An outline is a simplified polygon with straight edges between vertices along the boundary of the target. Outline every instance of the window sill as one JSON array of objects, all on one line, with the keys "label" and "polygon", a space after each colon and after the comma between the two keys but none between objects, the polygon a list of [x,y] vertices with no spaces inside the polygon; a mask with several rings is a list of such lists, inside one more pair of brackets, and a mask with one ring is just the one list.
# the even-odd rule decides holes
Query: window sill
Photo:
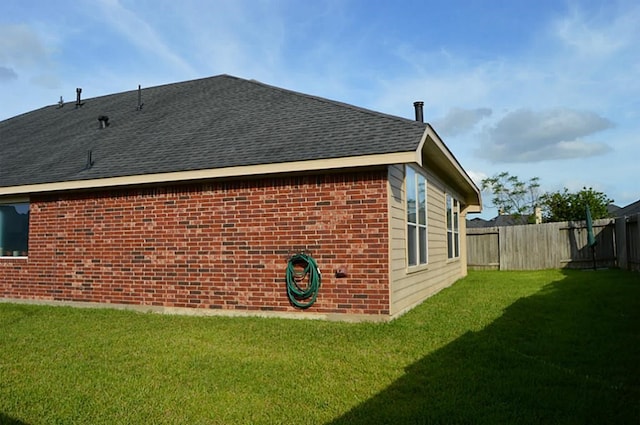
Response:
[{"label": "window sill", "polygon": [[10,260],[14,259],[23,260],[28,259],[28,256],[0,256],[0,260]]},{"label": "window sill", "polygon": [[421,272],[429,269],[429,264],[427,263],[428,264],[424,264],[413,266],[409,266],[406,268],[406,272],[407,274],[411,274]]}]

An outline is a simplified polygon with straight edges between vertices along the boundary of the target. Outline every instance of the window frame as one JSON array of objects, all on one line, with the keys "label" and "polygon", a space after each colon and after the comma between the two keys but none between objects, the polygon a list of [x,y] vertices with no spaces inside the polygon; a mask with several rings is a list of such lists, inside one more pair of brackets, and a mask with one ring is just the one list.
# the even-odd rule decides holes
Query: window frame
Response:
[{"label": "window frame", "polygon": [[[14,207],[14,208],[18,214],[23,214],[19,212],[18,208],[26,206],[26,234],[22,237],[26,237],[26,241],[20,241],[22,246],[23,244],[25,249],[13,249],[16,248],[23,248],[18,246],[0,247],[0,259],[23,259],[28,257],[29,247],[30,214],[31,208],[31,202],[27,199],[20,198],[18,199],[0,200],[0,207]],[[5,231],[4,226],[6,226],[2,217],[0,217],[0,244],[3,244],[3,232]]]},{"label": "window frame", "polygon": [[446,224],[447,230],[447,256],[448,260],[455,260],[460,258],[460,203],[457,198],[446,192],[445,203]]},{"label": "window frame", "polygon": [[427,177],[423,172],[416,167],[405,165],[405,209],[406,253],[406,263],[408,268],[413,268],[428,265],[428,190]]}]

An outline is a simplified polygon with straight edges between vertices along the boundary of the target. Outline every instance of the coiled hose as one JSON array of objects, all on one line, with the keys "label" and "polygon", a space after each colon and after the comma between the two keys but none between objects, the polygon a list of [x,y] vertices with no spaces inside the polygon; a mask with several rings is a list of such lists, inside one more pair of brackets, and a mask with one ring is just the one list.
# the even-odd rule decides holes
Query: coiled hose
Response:
[{"label": "coiled hose", "polygon": [[[301,253],[295,255],[290,258],[287,266],[286,275],[287,293],[292,304],[300,308],[305,309],[313,305],[316,300],[321,283],[321,275],[316,262],[310,255]],[[307,285],[303,287],[299,284],[307,278]],[[310,298],[312,298],[308,301],[302,301]],[[304,269],[300,268],[304,265]]]}]

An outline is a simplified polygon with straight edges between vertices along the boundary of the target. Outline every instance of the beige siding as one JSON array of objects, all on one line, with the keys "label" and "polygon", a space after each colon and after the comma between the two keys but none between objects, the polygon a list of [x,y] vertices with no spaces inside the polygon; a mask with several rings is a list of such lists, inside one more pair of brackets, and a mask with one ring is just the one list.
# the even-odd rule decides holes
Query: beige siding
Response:
[{"label": "beige siding", "polygon": [[460,215],[460,258],[453,260],[447,259],[446,216],[445,198],[447,191],[455,197],[460,197],[428,170],[423,170],[427,177],[428,251],[428,264],[423,266],[408,268],[406,257],[406,229],[404,183],[404,165],[389,166],[389,208],[391,240],[390,247],[390,265],[391,299],[390,314],[396,316],[415,306],[431,295],[466,275],[466,247],[463,211]]}]

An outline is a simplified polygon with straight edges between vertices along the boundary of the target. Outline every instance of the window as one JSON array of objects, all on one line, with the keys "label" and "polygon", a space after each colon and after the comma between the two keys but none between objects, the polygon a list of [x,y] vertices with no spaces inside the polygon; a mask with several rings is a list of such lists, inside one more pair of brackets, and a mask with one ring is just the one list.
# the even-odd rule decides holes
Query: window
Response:
[{"label": "window", "polygon": [[426,178],[421,174],[412,168],[407,166],[406,169],[406,199],[407,221],[407,248],[408,266],[414,266],[427,263],[427,216],[426,193]]},{"label": "window", "polygon": [[27,256],[28,250],[29,209],[29,203],[16,203],[14,204],[0,204],[0,256]]},{"label": "window", "polygon": [[446,199],[447,230],[447,236],[448,258],[457,258],[460,256],[459,249],[459,205],[458,200],[447,194]]}]

